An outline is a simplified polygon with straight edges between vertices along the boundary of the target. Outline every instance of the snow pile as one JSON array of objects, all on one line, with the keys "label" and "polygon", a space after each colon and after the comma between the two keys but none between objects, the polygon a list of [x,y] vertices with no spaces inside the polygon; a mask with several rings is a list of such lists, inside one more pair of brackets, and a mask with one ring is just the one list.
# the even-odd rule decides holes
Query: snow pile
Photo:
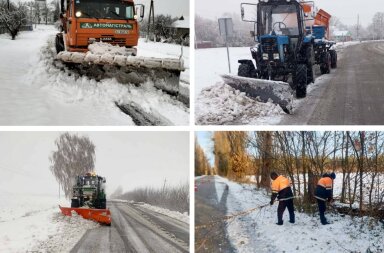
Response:
[{"label": "snow pile", "polygon": [[351,219],[350,217],[338,214],[326,213],[327,218],[332,224],[325,226],[321,225],[318,215],[313,216],[303,213],[295,212],[296,218],[296,223],[292,224],[288,223],[288,211],[286,210],[284,214],[284,226],[276,226],[277,218],[277,204],[269,206],[270,197],[264,191],[256,190],[254,185],[241,184],[230,181],[221,177],[215,176],[216,184],[220,184],[224,183],[228,185],[229,189],[227,200],[228,215],[235,214],[239,212],[266,205],[267,206],[250,213],[249,215],[239,216],[228,222],[227,227],[229,238],[233,246],[239,252],[310,252],[314,253],[321,252],[366,252],[368,248],[373,252],[382,252],[384,249],[384,229],[382,225],[374,223],[371,219],[367,217]]},{"label": "snow pile", "polygon": [[279,105],[277,105],[270,102],[266,103],[258,102],[249,98],[244,93],[234,89],[227,85],[222,83],[215,84],[216,85],[203,89],[196,101],[196,124],[210,124],[214,125],[231,124],[271,124],[278,123],[280,115],[285,114]]},{"label": "snow pile", "polygon": [[38,241],[31,251],[46,252],[68,252],[72,249],[85,233],[88,229],[94,229],[100,226],[100,225],[93,221],[84,219],[73,211],[72,216],[65,216],[60,213],[55,213],[52,218],[52,222],[58,226],[54,234],[50,234],[47,240]]},{"label": "snow pile", "polygon": [[24,252],[32,250],[43,252],[68,252],[77,242],[86,231],[88,229],[100,226],[94,222],[76,216],[70,217],[63,216],[60,211],[58,205],[68,205],[68,200],[63,199],[59,200],[57,197],[49,196],[5,193],[4,188],[0,196],[0,202],[2,203],[0,207],[0,252]]},{"label": "snow pile", "polygon": [[108,53],[114,55],[123,55],[127,56],[132,54],[131,50],[127,50],[125,47],[115,46],[111,44],[107,43],[99,42],[94,42],[88,46],[88,50],[92,53],[94,54],[101,55]]}]

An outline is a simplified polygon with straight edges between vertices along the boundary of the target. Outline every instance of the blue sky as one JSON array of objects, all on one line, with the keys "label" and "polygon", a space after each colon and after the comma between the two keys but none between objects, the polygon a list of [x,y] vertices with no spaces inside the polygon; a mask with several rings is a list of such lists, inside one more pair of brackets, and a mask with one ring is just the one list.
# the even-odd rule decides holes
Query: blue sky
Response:
[{"label": "blue sky", "polygon": [[195,132],[196,137],[197,135],[198,142],[205,152],[208,159],[209,159],[211,166],[213,166],[214,162],[213,149],[213,145],[212,136],[213,132],[211,131],[199,131]]}]

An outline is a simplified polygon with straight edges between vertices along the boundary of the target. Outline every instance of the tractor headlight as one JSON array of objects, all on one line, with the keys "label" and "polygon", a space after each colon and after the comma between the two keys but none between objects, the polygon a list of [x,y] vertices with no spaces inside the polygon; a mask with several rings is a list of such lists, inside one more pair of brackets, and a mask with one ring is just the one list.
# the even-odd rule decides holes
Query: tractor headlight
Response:
[{"label": "tractor headlight", "polygon": [[273,59],[276,60],[280,59],[279,58],[279,53],[274,53],[273,55]]},{"label": "tractor headlight", "polygon": [[134,15],[134,19],[137,20],[138,18],[138,16],[136,15]]},{"label": "tractor headlight", "polygon": [[77,11],[75,14],[75,16],[79,18],[79,16],[80,18],[82,14],[81,11]]},{"label": "tractor headlight", "polygon": [[263,53],[262,56],[263,60],[268,60],[268,54],[267,53]]}]

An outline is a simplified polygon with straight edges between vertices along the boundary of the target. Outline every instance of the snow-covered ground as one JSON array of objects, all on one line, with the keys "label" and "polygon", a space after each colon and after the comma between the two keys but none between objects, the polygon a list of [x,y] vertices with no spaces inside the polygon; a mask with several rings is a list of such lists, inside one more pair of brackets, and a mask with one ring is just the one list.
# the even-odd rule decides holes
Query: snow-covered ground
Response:
[{"label": "snow-covered ground", "polygon": [[19,194],[8,193],[3,190],[0,194],[0,252],[29,252],[33,251],[44,252],[68,252],[78,241],[87,230],[100,226],[96,223],[78,216],[67,217],[61,214],[58,205],[60,204],[68,206],[69,201],[64,199],[59,200],[58,197],[41,195]]},{"label": "snow-covered ground", "polygon": [[[160,115],[172,124],[179,125],[187,125],[189,121],[189,110],[186,106],[169,95],[155,88],[152,82],[147,82],[139,87],[132,85],[124,85],[119,83],[114,79],[103,79],[99,83],[86,77],[77,77],[60,70],[52,65],[52,59],[54,48],[54,36],[58,31],[52,26],[39,25],[33,32],[22,32],[13,42],[7,34],[0,35],[0,54],[3,58],[0,62],[0,124],[5,125],[134,125],[132,119],[117,108],[114,102],[127,103],[134,103],[138,105],[149,114]],[[175,58],[180,56],[180,46],[170,44],[150,43],[140,40],[138,54],[144,56],[171,57]],[[181,82],[189,84],[189,48],[184,47],[184,61],[188,71],[182,73]]]},{"label": "snow-covered ground", "polygon": [[216,185],[219,200],[223,191],[224,183],[228,185],[229,189],[227,200],[228,215],[231,215],[260,206],[266,206],[256,210],[247,215],[242,215],[228,221],[227,228],[230,240],[234,248],[239,252],[284,252],[288,253],[293,252],[380,252],[384,252],[384,228],[382,224],[377,224],[367,217],[351,219],[350,217],[332,213],[326,213],[327,218],[332,224],[325,226],[321,225],[317,214],[313,216],[303,213],[295,212],[296,218],[296,223],[291,225],[288,221],[288,214],[287,209],[284,214],[284,226],[276,226],[277,219],[276,215],[277,205],[269,206],[270,197],[264,191],[256,190],[254,185],[236,183],[215,175]]},{"label": "snow-covered ground", "polygon": [[[285,114],[280,107],[271,103],[262,103],[251,99],[245,96],[245,93],[238,91],[223,83],[220,75],[229,73],[226,48],[211,48],[209,49],[196,49],[195,54],[195,98],[196,96],[195,113],[196,123],[200,125],[234,125],[232,124],[241,125],[247,124],[252,125],[278,124]],[[238,60],[243,59],[253,60],[251,54],[249,46],[239,48],[229,48],[232,74],[237,74],[237,70],[239,65]],[[320,85],[328,80],[330,75],[317,76],[315,83],[308,86],[307,92],[310,93]],[[347,42],[343,43],[337,43],[336,47],[339,53],[345,48],[360,42]],[[293,108],[299,107],[302,100],[295,99],[293,103]],[[319,71],[317,67],[316,71],[317,75]]]}]

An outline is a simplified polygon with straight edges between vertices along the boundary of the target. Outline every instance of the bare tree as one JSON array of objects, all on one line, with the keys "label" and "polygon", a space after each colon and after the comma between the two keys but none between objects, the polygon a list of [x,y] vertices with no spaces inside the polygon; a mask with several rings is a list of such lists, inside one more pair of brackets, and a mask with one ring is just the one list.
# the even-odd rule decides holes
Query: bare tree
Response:
[{"label": "bare tree", "polygon": [[58,139],[56,139],[55,143],[57,150],[53,152],[49,159],[50,159],[51,165],[50,169],[56,179],[62,186],[66,197],[70,196],[76,176],[81,175],[94,170],[95,154],[95,146],[88,137],[81,137],[75,134],[73,136],[69,133],[65,133],[60,135]]},{"label": "bare tree", "polygon": [[27,21],[27,9],[25,4],[24,3],[20,3],[16,6],[12,4],[11,4],[9,9],[1,7],[0,10],[0,23],[4,25],[8,31],[11,36],[12,40],[16,40],[15,39],[19,32],[21,28],[21,26],[25,25]]}]

